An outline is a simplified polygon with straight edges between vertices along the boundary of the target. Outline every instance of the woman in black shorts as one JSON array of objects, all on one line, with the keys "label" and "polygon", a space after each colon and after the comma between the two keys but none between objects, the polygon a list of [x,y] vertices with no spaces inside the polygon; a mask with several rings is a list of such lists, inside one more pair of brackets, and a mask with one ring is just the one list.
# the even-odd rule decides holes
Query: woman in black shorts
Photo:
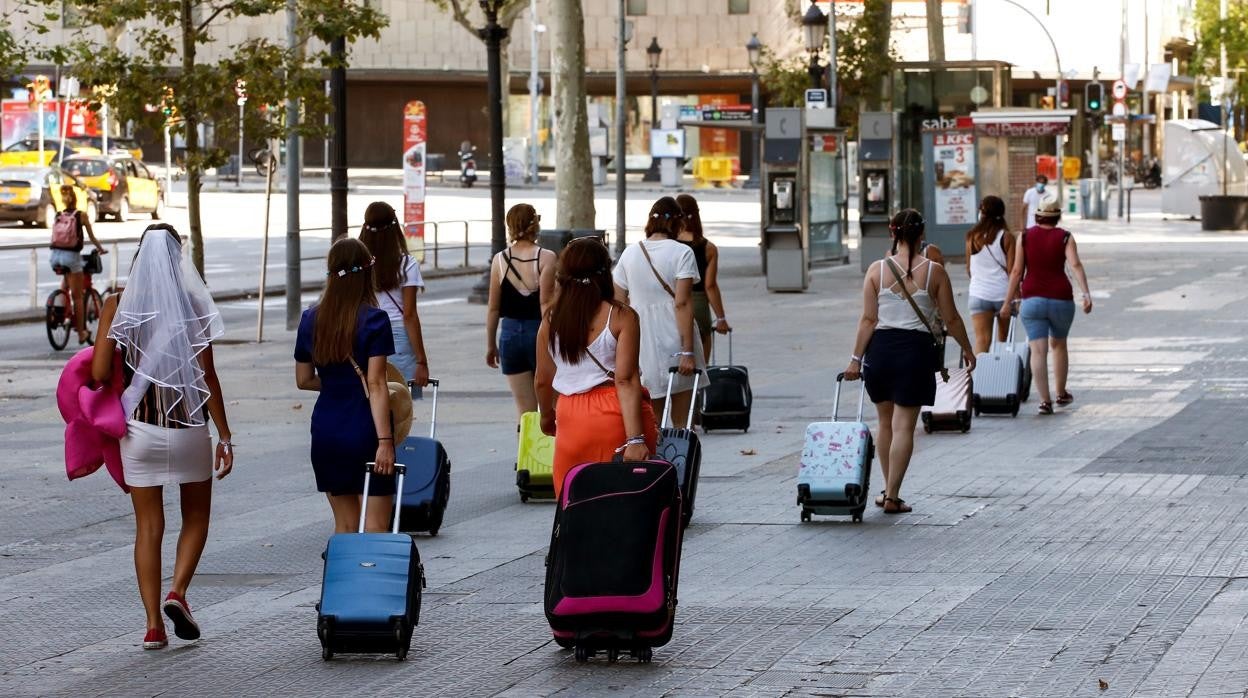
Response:
[{"label": "woman in black shorts", "polygon": [[538,409],[534,384],[537,356],[537,336],[544,310],[551,305],[554,295],[555,252],[539,247],[537,240],[540,230],[540,217],[530,204],[517,204],[507,212],[506,223],[511,243],[510,248],[495,255],[491,265],[489,302],[487,314],[487,346],[486,363],[492,368],[499,368],[507,378],[519,416]]},{"label": "woman in black shorts", "polygon": [[919,212],[909,208],[898,213],[889,224],[893,239],[892,255],[871,264],[863,284],[863,310],[851,360],[844,374],[851,380],[864,377],[868,394],[877,408],[879,420],[877,451],[886,486],[876,503],[888,514],[908,513],[912,508],[900,498],[900,490],[913,450],[913,436],[921,407],[934,404],[938,365],[935,355],[933,332],[938,316],[942,318],[950,336],[956,339],[968,368],[974,370],[975,356],[954,301],[950,282],[944,267],[919,253],[926,223]]}]

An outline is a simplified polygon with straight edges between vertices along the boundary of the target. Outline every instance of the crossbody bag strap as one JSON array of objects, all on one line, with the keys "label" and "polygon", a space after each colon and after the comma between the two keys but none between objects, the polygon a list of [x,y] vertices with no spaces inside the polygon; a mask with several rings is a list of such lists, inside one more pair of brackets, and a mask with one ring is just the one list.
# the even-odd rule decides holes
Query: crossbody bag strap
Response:
[{"label": "crossbody bag strap", "polygon": [[352,356],[348,357],[350,363],[360,380],[366,399],[371,399],[371,397],[365,374],[361,368]]},{"label": "crossbody bag strap", "polygon": [[[890,270],[900,286],[902,294],[924,326],[933,337],[933,341],[936,341],[936,333],[929,321],[917,304],[908,290],[898,267],[891,259],[885,258],[884,262],[889,266]],[[930,268],[928,273],[931,273]]]},{"label": "crossbody bag strap", "polygon": [[989,245],[987,247],[989,255],[993,260],[996,263],[1008,274],[1008,269],[1005,263],[999,260],[996,255],[992,253],[992,248],[996,246],[997,241],[1000,241],[1000,245],[1003,256],[1005,252],[1004,246],[1005,236],[1009,234],[1008,231],[1003,231],[999,233],[997,238]]},{"label": "crossbody bag strap", "polygon": [[606,375],[610,380],[615,380],[615,372],[606,368],[604,364],[593,354],[591,350],[587,347],[586,354]]},{"label": "crossbody bag strap", "polygon": [[[518,270],[513,265],[511,257],[505,252],[500,253],[510,271],[513,272],[516,278],[528,293],[533,293],[534,291],[524,279]],[[540,251],[539,253],[539,261],[540,259]]]},{"label": "crossbody bag strap", "polygon": [[665,291],[675,300],[676,295],[671,287],[663,278],[655,266],[647,249],[643,242],[637,243],[643,254],[655,277],[662,286]]}]

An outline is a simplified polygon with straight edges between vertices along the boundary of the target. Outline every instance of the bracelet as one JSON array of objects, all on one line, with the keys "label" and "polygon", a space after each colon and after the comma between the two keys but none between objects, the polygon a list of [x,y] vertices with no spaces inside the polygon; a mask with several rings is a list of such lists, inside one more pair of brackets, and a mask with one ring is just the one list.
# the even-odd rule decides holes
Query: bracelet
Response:
[{"label": "bracelet", "polygon": [[219,446],[224,446],[227,452],[232,452],[233,448],[233,443],[229,440],[219,440],[218,443]]},{"label": "bracelet", "polygon": [[851,353],[851,362],[855,362],[861,364],[863,360],[862,356],[856,355],[852,355]]},{"label": "bracelet", "polygon": [[378,437],[377,441],[389,441],[393,442],[395,438],[391,437]]},{"label": "bracelet", "polygon": [[674,358],[677,357],[694,357],[694,351],[681,351],[672,354],[671,356]]},{"label": "bracelet", "polygon": [[630,446],[637,445],[645,445],[646,441],[644,436],[634,436],[627,439],[624,444],[619,447],[614,452],[618,454],[621,453]]}]

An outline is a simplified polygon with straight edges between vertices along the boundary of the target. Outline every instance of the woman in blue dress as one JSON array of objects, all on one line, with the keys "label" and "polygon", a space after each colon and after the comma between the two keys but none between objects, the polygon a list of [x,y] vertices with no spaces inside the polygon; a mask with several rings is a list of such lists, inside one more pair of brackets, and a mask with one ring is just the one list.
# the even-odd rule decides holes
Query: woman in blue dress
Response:
[{"label": "woman in blue dress", "polygon": [[366,463],[376,462],[369,493],[370,498],[366,531],[387,531],[391,499],[395,492],[394,470],[395,454],[386,380],[386,359],[395,349],[388,313],[377,308],[374,294],[373,260],[366,246],[357,239],[342,239],[332,246],[328,255],[328,281],[319,303],[302,314],[294,353],[297,385],[301,389],[319,392],[311,421],[311,458],[318,490],[326,493],[335,519],[335,532],[354,532],[358,527]]}]

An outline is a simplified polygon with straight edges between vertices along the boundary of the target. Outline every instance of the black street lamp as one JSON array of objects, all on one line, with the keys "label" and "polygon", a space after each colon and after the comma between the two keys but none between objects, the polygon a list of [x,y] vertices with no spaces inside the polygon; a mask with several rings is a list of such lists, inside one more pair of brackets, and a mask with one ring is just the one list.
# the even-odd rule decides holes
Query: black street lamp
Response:
[{"label": "black street lamp", "polygon": [[811,4],[802,19],[805,46],[810,55],[810,62],[809,71],[812,88],[820,88],[823,84],[823,69],[819,64],[818,55],[822,50],[827,36],[829,19],[815,4],[815,0],[811,0]]},{"label": "black street lamp", "polygon": [[[657,41],[657,37],[652,37],[652,41],[646,49],[647,60],[650,73],[650,83],[652,103],[651,120],[651,131],[659,127],[658,90],[659,75],[658,71],[662,52],[662,48]],[[660,181],[659,160],[652,154],[652,160],[649,168],[643,177],[643,181],[651,182]]]},{"label": "black street lamp", "polygon": [[[754,32],[745,46],[748,54],[752,80],[751,87],[751,124],[755,126],[759,125],[760,91],[759,74],[758,69],[760,64],[763,45]],[[760,187],[760,178],[761,140],[756,130],[751,130],[748,135],[749,140],[748,151],[751,155],[751,167],[749,177],[744,184],[745,189],[756,189]]]},{"label": "black street lamp", "polygon": [[[502,107],[503,93],[501,69],[501,43],[507,36],[508,30],[498,24],[498,11],[506,0],[480,0],[479,4],[486,17],[486,25],[478,31],[478,35],[487,46],[487,98],[489,106],[490,130],[490,169],[491,219],[492,223],[491,240],[491,258],[506,248],[505,213],[505,174],[503,156],[503,122]],[[468,301],[483,304],[488,300],[490,276],[488,270],[472,289]]]},{"label": "black street lamp", "polygon": [[331,119],[332,131],[329,168],[331,200],[331,238],[335,241],[347,236],[347,202],[348,186],[346,130],[347,126],[346,76],[345,72],[346,50],[346,37],[338,36],[331,41],[331,55],[335,63],[330,71],[330,86],[332,115]]}]

